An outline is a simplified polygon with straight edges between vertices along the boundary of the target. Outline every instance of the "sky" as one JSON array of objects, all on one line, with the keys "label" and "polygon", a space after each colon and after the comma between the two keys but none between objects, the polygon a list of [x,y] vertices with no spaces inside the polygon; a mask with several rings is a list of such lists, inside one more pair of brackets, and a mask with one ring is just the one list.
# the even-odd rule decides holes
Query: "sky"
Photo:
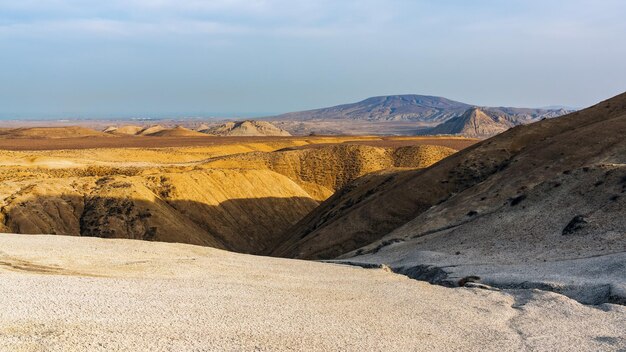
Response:
[{"label": "sky", "polygon": [[626,91],[626,0],[507,0],[431,0],[215,0],[211,1],[189,0],[0,0],[0,118],[52,118],[257,116],[322,107],[358,101],[371,96],[398,94],[436,95],[476,105],[534,107],[553,105],[584,107]]}]

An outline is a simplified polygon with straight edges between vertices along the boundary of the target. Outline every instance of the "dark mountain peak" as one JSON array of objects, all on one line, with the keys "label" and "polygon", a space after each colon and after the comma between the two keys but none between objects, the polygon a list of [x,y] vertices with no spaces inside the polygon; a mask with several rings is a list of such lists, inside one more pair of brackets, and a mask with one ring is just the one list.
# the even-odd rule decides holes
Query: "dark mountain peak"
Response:
[{"label": "dark mountain peak", "polygon": [[355,103],[339,105],[331,107],[298,112],[288,113],[268,118],[274,120],[305,121],[326,120],[354,120],[378,122],[391,121],[412,121],[430,124],[442,123],[463,114],[469,109],[479,110],[497,120],[507,120],[514,125],[536,121],[545,117],[556,117],[572,111],[502,107],[479,107],[437,96],[409,94],[402,95],[374,96]]},{"label": "dark mountain peak", "polygon": [[467,109],[470,105],[440,97],[421,95],[408,94],[404,95],[395,95],[371,97],[356,103],[346,104],[325,108],[284,114],[271,118],[279,120],[297,120],[301,121],[312,120],[333,120],[337,119],[379,121],[408,121],[441,122],[461,113]]}]

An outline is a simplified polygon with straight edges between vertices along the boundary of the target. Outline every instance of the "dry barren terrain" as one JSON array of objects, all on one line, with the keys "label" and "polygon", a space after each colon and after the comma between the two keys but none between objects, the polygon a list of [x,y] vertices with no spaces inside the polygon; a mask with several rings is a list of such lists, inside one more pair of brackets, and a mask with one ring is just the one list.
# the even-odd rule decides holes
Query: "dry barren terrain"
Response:
[{"label": "dry barren terrain", "polygon": [[[55,138],[44,138],[39,129],[29,129],[36,137],[22,138],[25,132],[20,130],[20,137],[3,139],[8,142],[31,141],[30,148],[43,150],[0,150],[0,231],[29,234],[49,234],[137,239],[198,244],[248,253],[268,254],[278,246],[284,232],[341,187],[366,174],[389,169],[427,167],[456,151],[443,145],[464,145],[475,141],[455,138],[301,137],[200,137],[120,136],[108,134],[104,137],[77,136],[83,129],[69,129],[63,138],[56,138],[64,133],[55,127]],[[87,148],[110,140],[117,141],[116,148]],[[154,148],[162,141],[171,141],[184,146]],[[139,141],[144,147],[128,148],[123,141]],[[73,149],[59,149],[57,142],[68,143]],[[174,133],[188,133],[179,127]],[[194,144],[199,139],[206,142]]]},{"label": "dry barren terrain", "polygon": [[5,235],[0,236],[0,344],[7,351],[56,351],[79,350],[101,351],[242,350],[275,351],[301,350],[316,351],[410,350],[431,351],[454,350],[477,351],[562,351],[575,350],[615,351],[626,347],[623,331],[626,314],[624,306],[606,304],[596,307],[585,306],[560,295],[543,291],[503,292],[466,288],[449,289],[414,280],[383,270],[237,254],[205,247],[140,241],[54,236]]}]

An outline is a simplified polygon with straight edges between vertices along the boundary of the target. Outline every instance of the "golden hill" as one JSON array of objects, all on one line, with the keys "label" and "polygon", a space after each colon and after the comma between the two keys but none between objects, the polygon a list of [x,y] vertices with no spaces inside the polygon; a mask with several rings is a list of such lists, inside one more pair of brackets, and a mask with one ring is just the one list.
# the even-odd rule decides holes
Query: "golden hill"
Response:
[{"label": "golden hill", "polygon": [[40,127],[24,128],[6,129],[0,130],[0,138],[11,139],[21,139],[26,138],[45,139],[68,138],[93,137],[105,137],[110,135],[105,133],[86,128],[77,126],[69,126],[67,127]]},{"label": "golden hill", "polygon": [[350,182],[366,174],[385,169],[402,167],[415,168],[424,168],[454,153],[453,149],[441,146],[422,145],[394,148],[385,148],[362,145],[346,144],[333,145],[291,150],[282,150],[272,153],[249,153],[225,157],[210,161],[204,167],[269,169],[286,176],[295,181],[315,199],[321,201],[329,197],[335,192]]}]

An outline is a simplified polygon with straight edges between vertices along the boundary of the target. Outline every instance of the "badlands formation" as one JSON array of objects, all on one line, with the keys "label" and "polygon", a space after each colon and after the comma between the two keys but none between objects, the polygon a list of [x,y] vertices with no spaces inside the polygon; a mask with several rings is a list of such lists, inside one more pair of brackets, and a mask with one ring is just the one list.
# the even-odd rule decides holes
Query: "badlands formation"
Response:
[{"label": "badlands formation", "polygon": [[[567,116],[514,127],[484,142],[450,137],[197,137],[181,130],[150,137],[110,133],[94,136],[43,140],[39,137],[17,136],[0,153],[0,232],[0,297],[0,345],[9,350],[326,350],[623,351],[626,347],[626,194],[626,98],[626,93]],[[31,141],[37,150],[30,150],[18,140]],[[153,141],[172,144],[156,149]]]},{"label": "badlands formation", "polygon": [[[0,232],[125,238],[196,244],[255,254],[266,254],[275,249],[283,233],[341,187],[365,174],[392,168],[424,168],[455,152],[452,148],[439,145],[420,145],[421,137],[400,140],[362,137],[269,139],[258,142],[247,142],[243,139],[221,141],[214,146],[146,149],[105,149],[26,151],[0,151]],[[180,127],[175,133],[185,134]],[[152,139],[163,137],[134,137]],[[442,145],[448,140],[441,138]],[[407,141],[413,144],[403,146]]]}]

